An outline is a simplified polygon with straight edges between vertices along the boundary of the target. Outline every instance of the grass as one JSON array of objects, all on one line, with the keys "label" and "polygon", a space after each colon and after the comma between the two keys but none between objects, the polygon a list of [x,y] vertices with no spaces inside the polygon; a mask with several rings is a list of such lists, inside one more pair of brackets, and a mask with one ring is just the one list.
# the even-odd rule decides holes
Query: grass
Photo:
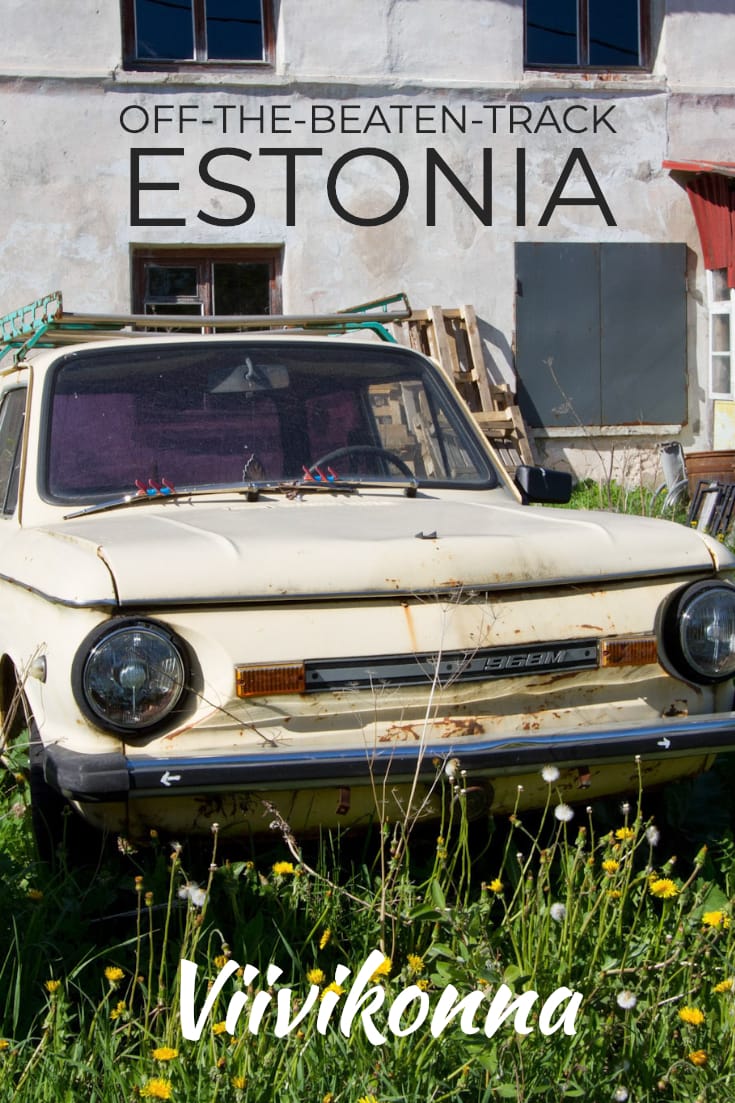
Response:
[{"label": "grass", "polygon": [[[545,813],[482,826],[467,824],[460,795],[451,818],[436,830],[414,833],[399,867],[390,867],[397,837],[387,828],[361,840],[331,837],[297,860],[276,841],[255,860],[222,856],[215,832],[209,857],[194,870],[188,848],[165,846],[154,838],[147,852],[110,859],[92,880],[62,870],[52,875],[34,857],[28,829],[26,784],[15,776],[6,784],[0,826],[5,913],[10,918],[1,942],[0,1009],[0,1099],[18,1101],[167,1099],[192,1101],[287,1100],[343,1101],[624,1099],[685,1101],[729,1098],[735,1090],[735,927],[730,925],[735,889],[735,850],[727,821],[700,824],[691,809],[712,807],[712,791],[681,784],[678,800],[657,806],[654,824],[641,793],[627,805],[607,804],[570,815],[549,774]],[[414,998],[395,1029],[406,1030],[425,999],[431,1012],[453,985],[459,1000],[478,990],[487,996],[471,1022],[454,1020],[433,1037],[429,1019],[402,1038],[387,1025],[391,1003],[414,984]],[[372,1041],[358,1017],[346,1035],[339,1030],[339,1016],[358,968],[377,949],[389,960],[372,984],[385,991],[385,1005],[370,1018],[385,1043]],[[259,971],[250,978],[236,972],[217,994],[197,1042],[183,1037],[179,984],[182,958],[197,965],[196,1019],[221,969],[231,960]],[[296,1028],[276,1038],[276,992],[289,989],[291,1017],[304,1005],[312,984],[324,994],[341,964],[353,972],[333,993],[336,1009],[323,1033],[316,1028],[321,998]],[[515,996],[538,991],[525,1035],[515,1032],[513,1015],[487,1038],[483,1026],[489,1002],[506,985]],[[540,1032],[537,1015],[543,1002],[561,987],[582,994],[573,1034]],[[229,1001],[244,985],[250,996],[237,1025],[225,1029]],[[249,1018],[256,992],[273,992],[259,1026]],[[720,793],[726,791],[734,768],[726,758],[720,765]],[[387,858],[383,875],[376,855],[383,847]],[[268,983],[270,964],[284,971]],[[551,1018],[561,1024],[564,1004]]]},{"label": "grass", "polygon": [[[200,1103],[278,1100],[297,1103],[371,1103],[511,1100],[540,1103],[563,1100],[704,1103],[735,1098],[735,851],[732,832],[735,756],[724,756],[711,773],[653,795],[638,788],[624,803],[609,801],[571,811],[562,800],[553,767],[545,770],[548,799],[543,813],[469,823],[461,790],[443,776],[445,818],[434,827],[380,827],[360,836],[334,834],[308,844],[290,838],[285,824],[253,854],[225,853],[216,830],[202,851],[152,838],[145,849],[109,855],[93,874],[49,869],[37,860],[31,838],[28,788],[21,772],[6,772],[0,794],[0,864],[5,922],[0,923],[0,1103],[124,1103],[148,1098]],[[375,950],[381,963],[351,1025],[339,1022],[359,968]],[[185,1037],[182,1017],[182,960],[197,968],[192,1018],[202,1017],[200,1037]],[[510,1011],[504,1022],[486,1020],[493,999]],[[560,1001],[543,1032],[542,1007],[556,993]],[[459,1012],[449,1020],[431,1017],[449,1000]],[[227,1021],[233,997],[243,1004],[237,1021]]]}]

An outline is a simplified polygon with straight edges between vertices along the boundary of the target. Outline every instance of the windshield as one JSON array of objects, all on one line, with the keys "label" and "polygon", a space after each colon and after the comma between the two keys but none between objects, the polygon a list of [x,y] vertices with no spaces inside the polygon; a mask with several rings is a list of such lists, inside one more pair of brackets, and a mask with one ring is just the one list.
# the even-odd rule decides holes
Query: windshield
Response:
[{"label": "windshield", "polygon": [[292,339],[287,342],[206,341],[163,345],[131,342],[129,347],[78,351],[62,359],[53,379],[47,409],[47,445],[43,491],[51,500],[88,502],[159,486],[180,490],[205,486],[302,480],[415,481],[428,487],[496,485],[496,475],[465,425],[467,414],[433,367],[411,351],[394,347],[337,346]]}]

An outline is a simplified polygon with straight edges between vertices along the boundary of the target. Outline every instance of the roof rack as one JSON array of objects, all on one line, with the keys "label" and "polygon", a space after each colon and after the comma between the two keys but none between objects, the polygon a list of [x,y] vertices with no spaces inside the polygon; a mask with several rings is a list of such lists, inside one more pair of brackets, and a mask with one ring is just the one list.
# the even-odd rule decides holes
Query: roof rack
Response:
[{"label": "roof rack", "polygon": [[79,314],[64,312],[61,292],[57,291],[43,297],[0,318],[0,358],[11,349],[17,349],[14,359],[16,364],[34,347],[48,347],[116,338],[125,330],[129,336],[147,336],[163,327],[179,330],[260,330],[287,329],[299,332],[318,330],[329,333],[337,333],[357,329],[372,329],[384,340],[396,343],[395,339],[385,327],[386,323],[404,320],[411,316],[411,308],[406,294],[402,292],[331,313],[294,315],[213,315]]}]

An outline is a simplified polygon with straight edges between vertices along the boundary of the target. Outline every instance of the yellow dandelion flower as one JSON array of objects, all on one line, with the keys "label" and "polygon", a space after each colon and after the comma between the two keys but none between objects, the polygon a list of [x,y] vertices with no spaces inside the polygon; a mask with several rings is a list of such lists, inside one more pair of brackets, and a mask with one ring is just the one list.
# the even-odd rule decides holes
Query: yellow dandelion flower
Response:
[{"label": "yellow dandelion flower", "polygon": [[331,928],[326,928],[322,933],[319,943],[319,949],[322,950],[326,947],[329,942],[331,938]]},{"label": "yellow dandelion flower", "polygon": [[343,987],[336,982],[332,981],[321,993],[320,999],[322,999],[330,992],[334,992],[339,996],[343,994],[345,990]]},{"label": "yellow dandelion flower", "polygon": [[307,972],[306,977],[309,984],[321,986],[324,983],[326,976],[322,969],[318,968],[313,968]]},{"label": "yellow dandelion flower", "polygon": [[273,873],[281,876],[293,874],[295,869],[293,863],[286,861],[279,861],[273,864],[272,869]]},{"label": "yellow dandelion flower", "polygon": [[696,1066],[702,1066],[706,1064],[708,1059],[706,1051],[702,1050],[696,1050],[698,1051],[693,1051],[688,1054],[688,1059]]},{"label": "yellow dandelion flower", "polygon": [[140,1093],[141,1097],[169,1100],[172,1096],[172,1086],[170,1081],[162,1078],[152,1078],[141,1088]]},{"label": "yellow dandelion flower", "polygon": [[377,980],[381,977],[390,975],[392,968],[392,961],[389,957],[384,957],[383,961],[379,964],[372,974],[370,978],[371,981]]},{"label": "yellow dandelion flower", "polygon": [[124,978],[124,972],[120,967],[109,966],[104,969],[104,974],[106,978],[111,984],[115,984]]},{"label": "yellow dandelion flower", "polygon": [[490,892],[497,894],[501,893],[503,889],[503,883],[499,878],[495,878],[489,883],[487,887]]},{"label": "yellow dandelion flower", "polygon": [[724,912],[722,910],[706,911],[702,916],[702,925],[706,927],[716,928],[724,925],[726,917]]},{"label": "yellow dandelion flower", "polygon": [[704,1014],[700,1009],[688,1006],[685,1006],[679,1010],[678,1014],[680,1019],[684,1022],[694,1026],[701,1025],[705,1018]]},{"label": "yellow dandelion flower", "polygon": [[45,982],[45,988],[50,994],[54,994],[59,988],[61,984],[60,980],[54,979],[50,979]]},{"label": "yellow dandelion flower", "polygon": [[322,1099],[322,1103],[333,1103],[334,1098],[334,1094],[331,1092],[327,1092]]},{"label": "yellow dandelion flower", "polygon": [[10,1042],[6,1039],[0,1039],[0,1051],[3,1051],[9,1048]]},{"label": "yellow dandelion flower", "polygon": [[119,1001],[115,1008],[111,1011],[110,1015],[110,1019],[114,1021],[123,1015],[126,1009],[125,1001]]},{"label": "yellow dandelion flower", "polygon": [[417,975],[423,972],[425,968],[424,959],[419,955],[410,953],[407,958],[408,965],[411,973]]},{"label": "yellow dandelion flower", "polygon": [[654,878],[649,883],[649,891],[658,898],[663,899],[669,899],[675,897],[679,891],[675,883],[670,878]]},{"label": "yellow dandelion flower", "polygon": [[178,1050],[174,1048],[166,1046],[161,1046],[153,1050],[152,1053],[153,1058],[159,1061],[169,1061],[175,1059],[178,1055]]},{"label": "yellow dandelion flower", "polygon": [[615,859],[606,859],[601,864],[601,868],[606,874],[611,875],[618,871],[620,867],[620,863]]},{"label": "yellow dandelion flower", "polygon": [[219,954],[214,959],[214,964],[218,969],[222,969],[227,963],[228,958],[223,954]]},{"label": "yellow dandelion flower", "polygon": [[607,896],[611,899],[616,900],[621,898],[622,894],[620,890],[615,889],[613,890],[608,890]]},{"label": "yellow dandelion flower", "polygon": [[221,1069],[225,1067],[226,1063],[226,1056],[221,1056],[216,1063],[217,1068]]},{"label": "yellow dandelion flower", "polygon": [[377,1098],[371,1094],[359,1097],[358,1103],[378,1103]]},{"label": "yellow dandelion flower", "polygon": [[43,893],[40,889],[32,888],[28,890],[27,895],[28,899],[37,902],[43,899]]},{"label": "yellow dandelion flower", "polygon": [[422,978],[417,981],[417,986],[421,991],[425,991],[429,989],[430,985],[430,981],[426,978]]},{"label": "yellow dandelion flower", "polygon": [[635,838],[635,831],[629,827],[625,826],[615,830],[615,837],[622,841],[628,841]]},{"label": "yellow dandelion flower", "polygon": [[246,1078],[243,1076],[233,1076],[231,1080],[232,1086],[236,1089],[241,1090],[245,1088],[246,1082]]},{"label": "yellow dandelion flower", "polygon": [[226,1028],[226,1021],[221,1021],[213,1024],[212,1030],[215,1035],[219,1035],[225,1032]]},{"label": "yellow dandelion flower", "polygon": [[726,992],[732,992],[735,988],[735,977],[728,977],[714,986],[713,991],[719,994]]}]

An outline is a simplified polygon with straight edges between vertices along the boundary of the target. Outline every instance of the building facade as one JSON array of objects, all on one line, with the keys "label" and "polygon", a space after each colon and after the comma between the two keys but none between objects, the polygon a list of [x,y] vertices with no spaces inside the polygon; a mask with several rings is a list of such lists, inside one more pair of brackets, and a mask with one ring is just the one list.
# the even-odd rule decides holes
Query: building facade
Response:
[{"label": "building facade", "polygon": [[735,116],[735,9],[731,0],[405,0],[175,0],[75,0],[73,6],[10,0],[0,54],[1,312],[61,287],[67,310],[91,312],[237,313],[330,311],[403,290],[415,307],[474,305],[490,376],[516,390],[540,460],[569,466],[579,474],[656,481],[660,443],[676,439],[688,450],[735,449],[732,311],[735,262],[731,181]]}]

